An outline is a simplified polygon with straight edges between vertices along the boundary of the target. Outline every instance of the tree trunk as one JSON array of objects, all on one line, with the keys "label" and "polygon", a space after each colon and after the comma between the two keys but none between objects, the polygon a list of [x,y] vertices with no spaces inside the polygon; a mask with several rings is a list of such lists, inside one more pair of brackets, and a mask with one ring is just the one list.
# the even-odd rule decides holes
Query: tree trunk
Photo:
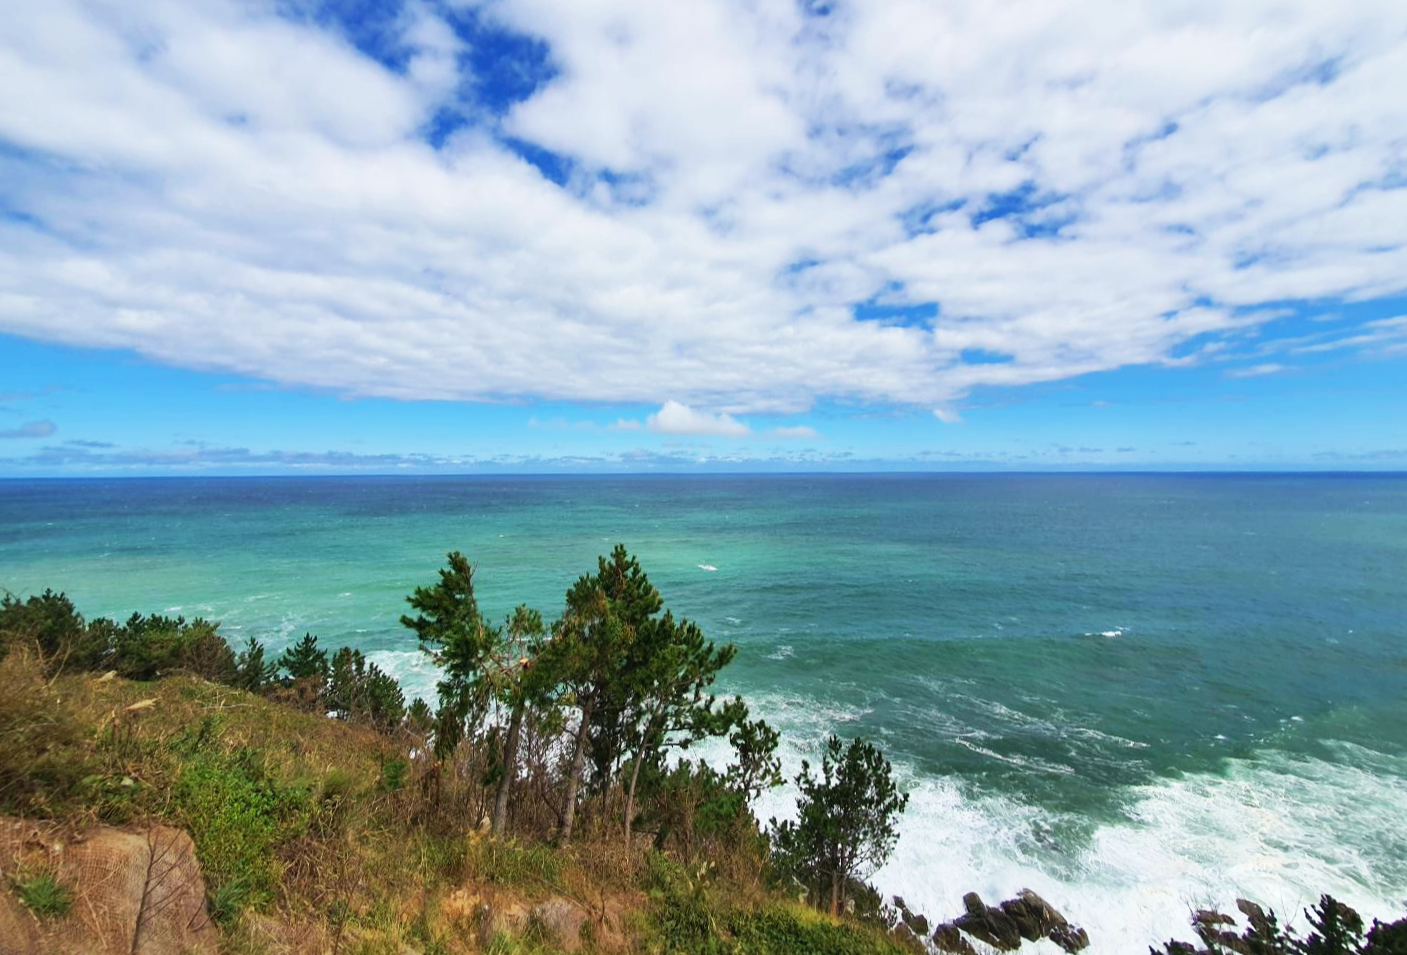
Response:
[{"label": "tree trunk", "polygon": [[517,759],[521,727],[525,708],[522,701],[518,701],[513,710],[503,749],[503,772],[496,795],[491,824],[491,834],[501,838],[506,828],[508,803],[512,787],[517,775]]},{"label": "tree trunk", "polygon": [[838,917],[839,913],[840,891],[840,875],[838,871],[832,873],[831,900],[831,916]]},{"label": "tree trunk", "polygon": [[626,804],[624,829],[626,850],[630,848],[636,791],[643,754],[643,752],[637,754],[633,764],[632,773],[629,784]]},{"label": "tree trunk", "polygon": [[646,734],[635,756],[627,794],[624,829],[626,850],[630,848],[637,785],[645,752],[654,734],[654,717],[652,716],[646,728]]},{"label": "tree trunk", "polygon": [[580,727],[578,732],[567,789],[564,818],[559,839],[561,844],[566,845],[571,839],[575,818],[577,797],[584,764],[585,751],[590,729],[590,723],[594,702],[593,697],[588,699],[583,707]]}]

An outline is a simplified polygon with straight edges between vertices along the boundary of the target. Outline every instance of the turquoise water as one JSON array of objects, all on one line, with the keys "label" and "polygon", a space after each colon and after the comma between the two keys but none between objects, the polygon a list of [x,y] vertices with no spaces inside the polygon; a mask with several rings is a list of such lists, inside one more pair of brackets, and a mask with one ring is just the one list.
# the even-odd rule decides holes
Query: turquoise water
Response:
[{"label": "turquoise water", "polygon": [[[897,854],[876,880],[939,918],[955,914],[965,890],[1004,898],[1028,884],[1091,928],[1095,952],[1133,951],[1183,928],[1188,908],[1248,894],[1288,912],[1328,889],[1380,916],[1396,912],[1407,895],[1407,479],[1391,476],[903,476],[225,479],[0,482],[0,585],[16,593],[63,587],[89,616],[157,610],[218,618],[233,641],[253,634],[276,648],[311,629],[326,643],[360,645],[415,692],[428,693],[434,678],[397,622],[410,588],[431,580],[447,549],[461,549],[477,563],[481,604],[497,615],[524,601],[553,616],[569,583],[619,540],[634,550],[671,607],[741,649],[723,682],[784,730],[791,769],[831,730],[880,739],[913,794]],[[759,810],[784,816],[791,798],[783,789]]]}]

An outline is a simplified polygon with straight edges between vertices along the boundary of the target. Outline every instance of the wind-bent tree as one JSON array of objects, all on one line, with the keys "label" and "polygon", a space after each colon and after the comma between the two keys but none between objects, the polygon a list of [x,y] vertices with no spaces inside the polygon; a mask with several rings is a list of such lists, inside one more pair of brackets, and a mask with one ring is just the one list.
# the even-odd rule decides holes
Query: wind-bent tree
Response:
[{"label": "wind-bent tree", "polygon": [[621,750],[620,719],[626,702],[623,675],[629,648],[640,630],[662,606],[662,598],[624,545],[617,545],[609,558],[599,557],[597,573],[581,576],[567,592],[565,611],[553,639],[543,649],[542,662],[580,712],[568,778],[560,841],[566,844],[572,835],[588,745],[595,743],[598,769],[610,767]]},{"label": "wind-bent tree", "polygon": [[418,587],[406,600],[418,615],[401,617],[401,623],[416,633],[420,648],[441,668],[442,677],[437,686],[440,702],[435,737],[435,752],[441,759],[453,753],[469,728],[480,725],[490,701],[492,686],[489,678],[494,654],[500,650],[501,631],[485,625],[476,601],[473,583],[474,568],[462,553],[454,551],[447,555],[447,566],[439,571],[439,581],[432,587]]},{"label": "wind-bent tree", "polygon": [[817,898],[828,881],[831,915],[838,915],[847,882],[884,864],[897,841],[896,819],[908,802],[908,795],[899,793],[892,776],[892,768],[879,749],[862,739],[855,739],[848,748],[833,734],[824,747],[820,777],[812,776],[810,764],[804,761],[795,782],[800,790],[797,822],[780,823],[772,819],[773,845],[781,857],[817,891]]},{"label": "wind-bent tree", "polygon": [[669,748],[687,749],[694,741],[710,736],[721,736],[747,715],[740,698],[714,710],[715,697],[705,693],[718,674],[737,654],[733,644],[716,647],[695,623],[675,619],[668,610],[662,617],[649,619],[640,623],[633,642],[627,647],[622,689],[624,698],[623,736],[632,753],[624,822],[625,845],[629,846],[642,765],[661,766]]},{"label": "wind-bent tree", "polygon": [[534,667],[534,657],[539,651],[547,631],[540,613],[520,604],[505,624],[506,640],[504,658],[494,662],[491,674],[499,703],[509,712],[509,721],[502,748],[502,774],[498,783],[491,820],[491,833],[500,837],[506,829],[508,805],[512,788],[518,774],[518,755],[522,724],[526,711],[544,698],[549,689],[538,676],[542,671]]}]

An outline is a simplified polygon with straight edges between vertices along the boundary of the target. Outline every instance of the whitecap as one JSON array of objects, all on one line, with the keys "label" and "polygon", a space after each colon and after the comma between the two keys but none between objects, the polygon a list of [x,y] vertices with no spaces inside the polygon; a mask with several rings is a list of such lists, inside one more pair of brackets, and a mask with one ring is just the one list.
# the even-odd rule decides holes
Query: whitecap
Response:
[{"label": "whitecap", "polygon": [[770,654],[768,654],[768,659],[777,660],[783,660],[793,655],[793,648],[788,645],[783,645],[778,647]]},{"label": "whitecap", "polygon": [[715,572],[719,569],[713,565],[705,563],[701,563],[696,566],[702,570],[709,572]]}]

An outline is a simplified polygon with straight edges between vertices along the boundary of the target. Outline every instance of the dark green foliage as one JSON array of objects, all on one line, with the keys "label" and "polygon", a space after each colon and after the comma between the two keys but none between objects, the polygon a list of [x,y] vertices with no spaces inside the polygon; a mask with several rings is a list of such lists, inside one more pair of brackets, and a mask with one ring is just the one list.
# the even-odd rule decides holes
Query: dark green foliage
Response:
[{"label": "dark green foliage", "polygon": [[12,887],[20,902],[36,916],[42,919],[56,919],[66,915],[72,907],[73,893],[61,883],[52,871],[21,872],[11,880]]},{"label": "dark green foliage", "polygon": [[105,646],[104,664],[128,679],[149,681],[164,675],[186,673],[214,682],[229,684],[234,678],[236,667],[235,655],[218,631],[218,625],[198,618],[188,623],[183,617],[172,618],[157,614],[147,616],[135,613],[121,626],[105,619],[95,620],[89,629],[94,642]]},{"label": "dark green foliage", "polygon": [[780,823],[772,819],[773,841],[782,868],[793,873],[810,887],[819,903],[828,894],[832,915],[838,912],[844,889],[850,880],[884,863],[897,840],[896,819],[907,803],[908,795],[899,793],[889,763],[875,746],[858,738],[847,747],[833,734],[824,747],[820,777],[813,776],[808,761],[795,779],[800,791],[797,822]]},{"label": "dark green foliage", "polygon": [[461,741],[481,724],[491,699],[492,687],[488,678],[501,642],[501,632],[485,624],[476,602],[473,580],[474,569],[462,552],[454,551],[447,554],[447,566],[439,571],[439,582],[432,587],[419,587],[406,599],[417,616],[402,615],[401,624],[415,632],[421,650],[430,656],[441,669],[443,675],[437,687],[440,701],[435,736],[435,753],[442,757],[452,754]]},{"label": "dark green foliage", "polygon": [[397,681],[366,660],[360,650],[344,647],[336,652],[332,661],[326,697],[327,708],[340,718],[367,722],[381,729],[390,729],[399,725],[404,715],[404,699]]},{"label": "dark green foliage", "polygon": [[7,592],[0,600],[0,656],[4,656],[10,646],[23,643],[33,646],[52,669],[61,666],[63,657],[71,653],[85,629],[83,618],[65,594],[46,589],[41,595],[31,596],[22,601]]},{"label": "dark green foliage", "polygon": [[435,717],[428,704],[421,698],[417,697],[406,708],[406,722],[408,730],[421,736],[427,735],[432,729]]},{"label": "dark green foliage", "polygon": [[256,694],[276,681],[279,665],[273,661],[266,662],[264,648],[253,636],[247,640],[246,648],[237,656],[231,685]]},{"label": "dark green foliage", "polygon": [[1151,955],[1407,955],[1407,917],[1389,924],[1375,920],[1365,937],[1363,920],[1355,910],[1326,894],[1305,914],[1312,931],[1302,938],[1293,931],[1281,928],[1275,915],[1246,900],[1238,900],[1237,906],[1247,919],[1247,928],[1240,936],[1234,931],[1235,921],[1231,917],[1215,911],[1198,911],[1191,920],[1194,931],[1202,942],[1201,948],[1186,942],[1174,940],[1150,949]]},{"label": "dark green foliage", "polygon": [[1357,955],[1361,948],[1364,930],[1363,921],[1356,911],[1326,894],[1322,896],[1318,905],[1304,912],[1313,930],[1307,937],[1294,943],[1294,949],[1302,955]]},{"label": "dark green foliage", "polygon": [[1373,955],[1407,955],[1407,917],[1391,923],[1383,923],[1375,919],[1367,935],[1364,951]]},{"label": "dark green foliage", "polygon": [[655,845],[658,850],[670,849],[686,860],[696,859],[706,847],[730,836],[748,835],[737,824],[742,820],[746,806],[743,794],[729,787],[725,778],[702,761],[682,760],[669,771],[652,776],[648,781],[647,807],[641,819],[642,829],[655,831]]},{"label": "dark green foliage", "polygon": [[316,635],[305,633],[304,637],[283,652],[276,664],[286,672],[290,682],[312,678],[325,680],[329,672],[329,667],[326,651],[318,648]]},{"label": "dark green foliage", "polygon": [[735,754],[735,761],[728,769],[728,785],[743,795],[747,804],[763,793],[782,784],[781,763],[776,754],[781,735],[762,719],[754,721],[740,720],[729,737]]},{"label": "dark green foliage", "polygon": [[397,758],[385,761],[381,767],[381,774],[377,784],[379,789],[384,792],[399,792],[404,786],[409,774],[409,764],[405,759]]}]

